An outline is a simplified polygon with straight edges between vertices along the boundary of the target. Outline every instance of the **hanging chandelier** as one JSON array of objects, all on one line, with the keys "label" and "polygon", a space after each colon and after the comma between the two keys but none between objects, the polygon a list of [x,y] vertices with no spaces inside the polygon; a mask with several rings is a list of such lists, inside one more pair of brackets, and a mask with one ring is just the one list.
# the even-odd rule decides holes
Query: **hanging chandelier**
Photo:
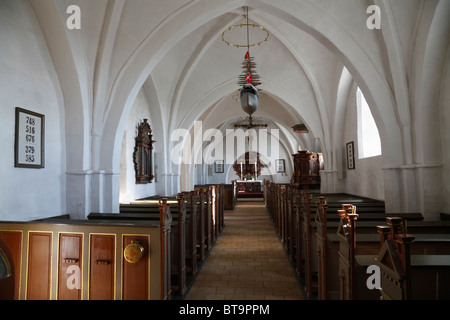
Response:
[{"label": "hanging chandelier", "polygon": [[[228,45],[233,46],[238,48],[243,47],[247,47],[247,49],[242,66],[243,71],[238,78],[238,84],[241,88],[240,95],[241,108],[249,115],[247,123],[238,124],[240,123],[233,124],[235,128],[243,128],[250,129],[256,127],[267,127],[267,124],[254,124],[253,121],[252,114],[257,110],[259,102],[259,95],[257,86],[261,84],[260,78],[256,71],[256,63],[250,53],[250,47],[262,44],[268,40],[269,32],[263,27],[259,25],[249,23],[248,7],[246,7],[247,14],[245,16],[248,23],[230,26],[222,34],[222,40]],[[226,32],[238,27],[243,28],[245,25],[247,33],[247,44],[232,43],[224,38]],[[249,33],[250,27],[263,30],[266,34],[265,38],[261,41],[253,43],[250,43],[250,37]]]},{"label": "hanging chandelier", "polygon": [[[268,41],[269,35],[269,34],[268,30],[264,27],[257,24],[256,23],[250,24],[248,18],[248,7],[246,7],[246,14],[243,16],[247,19],[246,23],[244,23],[233,25],[229,27],[225,30],[222,33],[222,41],[224,41],[227,45],[236,47],[237,48],[241,48],[245,47],[249,48],[254,46],[258,46],[262,44],[267,41]],[[226,39],[225,35],[228,31],[229,32],[238,27],[240,27],[238,28],[246,27],[247,35],[247,43],[234,43]],[[249,42],[249,30],[250,26],[253,29],[261,31],[262,30],[265,35],[264,39],[260,41],[252,43]]]}]

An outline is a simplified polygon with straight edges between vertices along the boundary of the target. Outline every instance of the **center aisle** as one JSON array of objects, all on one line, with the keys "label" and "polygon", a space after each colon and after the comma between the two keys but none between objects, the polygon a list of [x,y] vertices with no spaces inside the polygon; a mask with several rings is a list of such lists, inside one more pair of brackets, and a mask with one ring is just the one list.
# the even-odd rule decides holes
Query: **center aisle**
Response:
[{"label": "center aisle", "polygon": [[263,199],[239,199],[235,209],[225,211],[225,226],[223,230],[185,299],[190,300],[281,300],[304,299],[296,278],[280,241],[277,236],[270,217],[264,205]]}]

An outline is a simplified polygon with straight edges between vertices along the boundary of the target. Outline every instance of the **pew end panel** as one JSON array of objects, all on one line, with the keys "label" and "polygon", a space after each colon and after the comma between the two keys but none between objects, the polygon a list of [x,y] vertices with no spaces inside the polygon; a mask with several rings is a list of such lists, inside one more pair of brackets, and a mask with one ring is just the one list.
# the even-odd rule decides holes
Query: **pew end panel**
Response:
[{"label": "pew end panel", "polygon": [[411,249],[415,240],[415,236],[406,233],[406,230],[402,230],[402,221],[398,218],[387,219],[390,229],[390,233],[388,238],[383,240],[383,244],[377,258],[377,264],[381,271],[381,286],[380,293],[383,300],[399,300],[448,299],[450,294],[450,255],[435,255],[425,254],[413,255]]}]

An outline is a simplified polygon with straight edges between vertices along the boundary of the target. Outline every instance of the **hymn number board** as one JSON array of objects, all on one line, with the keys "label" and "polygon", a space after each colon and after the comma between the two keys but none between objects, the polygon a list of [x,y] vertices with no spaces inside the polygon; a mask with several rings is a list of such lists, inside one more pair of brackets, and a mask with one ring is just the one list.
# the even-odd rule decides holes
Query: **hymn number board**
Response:
[{"label": "hymn number board", "polygon": [[36,168],[44,168],[44,134],[45,116],[31,111],[16,107],[15,138],[15,167]]}]

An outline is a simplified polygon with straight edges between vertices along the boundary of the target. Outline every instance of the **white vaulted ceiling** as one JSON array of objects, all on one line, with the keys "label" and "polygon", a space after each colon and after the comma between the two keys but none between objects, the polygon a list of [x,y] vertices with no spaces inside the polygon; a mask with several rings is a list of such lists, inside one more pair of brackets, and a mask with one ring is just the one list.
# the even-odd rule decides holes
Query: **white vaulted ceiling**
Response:
[{"label": "white vaulted ceiling", "polygon": [[[433,76],[422,70],[431,53],[421,48],[428,42],[446,49],[447,42],[428,40],[428,31],[437,29],[440,40],[448,38],[448,25],[438,26],[432,23],[448,15],[448,5],[443,1],[403,0],[397,1],[374,1],[382,10],[382,30],[369,30],[365,24],[369,16],[366,11],[373,1],[355,0],[191,0],[29,0],[45,39],[57,73],[65,100],[66,116],[73,123],[67,130],[68,144],[80,144],[83,151],[68,159],[68,167],[82,170],[89,168],[117,171],[124,125],[138,92],[144,87],[149,99],[155,130],[165,135],[162,140],[167,143],[172,129],[183,128],[190,130],[195,120],[204,119],[204,127],[219,127],[227,121],[244,115],[236,101],[234,106],[232,96],[239,88],[237,81],[246,49],[228,46],[221,40],[222,32],[231,25],[245,22],[243,15],[248,5],[250,20],[265,27],[270,33],[268,41],[259,46],[251,48],[262,83],[263,98],[256,115],[275,122],[293,134],[286,139],[312,149],[316,140],[327,157],[343,142],[335,139],[340,133],[350,86],[354,80],[364,93],[370,105],[381,136],[385,165],[411,164],[415,150],[409,147],[416,134],[411,130],[413,109],[410,99],[425,105],[428,98],[412,92]],[[68,15],[66,9],[71,3],[81,8],[81,30],[68,30],[65,25]],[[306,123],[311,135],[302,139],[293,133],[291,127],[298,123]],[[83,135],[81,143],[79,135],[70,135],[81,129]],[[437,79],[427,83],[436,84]]]}]

